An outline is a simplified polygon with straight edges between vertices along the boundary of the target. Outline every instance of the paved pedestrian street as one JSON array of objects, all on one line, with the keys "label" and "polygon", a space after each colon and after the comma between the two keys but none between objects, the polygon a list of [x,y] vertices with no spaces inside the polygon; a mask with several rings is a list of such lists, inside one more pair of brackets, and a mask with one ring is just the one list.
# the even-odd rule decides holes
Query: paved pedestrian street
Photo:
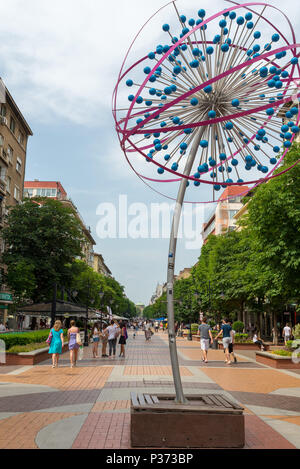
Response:
[{"label": "paved pedestrian street", "polygon": [[[0,448],[11,449],[72,449],[130,449],[130,392],[165,393],[174,393],[167,337],[166,333],[155,334],[150,341],[146,342],[143,332],[139,332],[135,340],[130,332],[126,352],[126,358],[105,359],[92,359],[92,346],[84,350],[84,357],[74,369],[70,368],[68,352],[63,355],[57,369],[52,369],[50,359],[34,367],[0,367]],[[225,365],[223,351],[209,349],[208,364],[202,363],[199,343],[177,338],[180,370],[184,389],[188,394],[209,393],[224,393],[245,408],[246,449],[300,449],[300,370],[278,370],[256,363],[254,352],[237,350],[238,364]]]}]

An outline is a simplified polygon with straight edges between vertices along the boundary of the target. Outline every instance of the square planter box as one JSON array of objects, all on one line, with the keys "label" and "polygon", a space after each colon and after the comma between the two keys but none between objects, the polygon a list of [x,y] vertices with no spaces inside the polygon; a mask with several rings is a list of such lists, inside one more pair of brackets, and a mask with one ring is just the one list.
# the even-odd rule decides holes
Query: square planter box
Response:
[{"label": "square planter box", "polygon": [[139,394],[131,393],[131,447],[158,448],[242,448],[245,443],[245,434],[243,408],[232,402],[221,394],[215,394],[187,395],[188,404],[175,404],[175,396],[166,394],[154,396],[145,394]]},{"label": "square planter box", "polygon": [[300,369],[300,363],[294,363],[291,358],[292,357],[286,357],[273,354],[266,352],[256,352],[256,361],[263,364],[279,369]]}]

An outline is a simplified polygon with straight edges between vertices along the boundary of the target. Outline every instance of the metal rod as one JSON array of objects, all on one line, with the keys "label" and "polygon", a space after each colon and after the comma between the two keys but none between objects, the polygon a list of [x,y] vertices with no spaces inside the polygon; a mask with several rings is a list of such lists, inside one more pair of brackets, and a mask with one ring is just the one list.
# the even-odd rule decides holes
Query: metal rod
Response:
[{"label": "metal rod", "polygon": [[[176,396],[175,403],[186,403],[187,401],[183,393],[183,389],[180,375],[177,351],[176,342],[174,318],[174,302],[173,298],[174,274],[176,248],[179,224],[183,202],[186,190],[187,182],[186,178],[182,178],[179,189],[174,213],[170,238],[168,260],[167,283],[167,300],[168,322],[168,326],[169,348]],[[203,134],[205,130],[203,127],[197,130],[191,150],[188,157],[183,175],[189,175],[191,171],[199,146]]]}]

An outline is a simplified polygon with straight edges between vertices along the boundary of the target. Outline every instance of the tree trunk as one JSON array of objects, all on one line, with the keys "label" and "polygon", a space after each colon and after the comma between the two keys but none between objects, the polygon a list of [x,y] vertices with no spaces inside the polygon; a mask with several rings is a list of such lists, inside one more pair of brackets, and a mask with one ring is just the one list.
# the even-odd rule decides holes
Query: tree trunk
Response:
[{"label": "tree trunk", "polygon": [[278,333],[277,320],[277,316],[276,312],[274,312],[272,313],[273,325],[273,343],[274,345],[278,345]]},{"label": "tree trunk", "polygon": [[263,313],[261,310],[259,313],[259,324],[260,336],[262,339],[263,331]]}]

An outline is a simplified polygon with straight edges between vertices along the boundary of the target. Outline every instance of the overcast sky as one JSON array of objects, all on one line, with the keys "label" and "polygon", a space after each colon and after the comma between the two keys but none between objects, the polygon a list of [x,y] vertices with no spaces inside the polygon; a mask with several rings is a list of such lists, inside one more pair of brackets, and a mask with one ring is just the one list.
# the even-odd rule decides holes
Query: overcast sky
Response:
[{"label": "overcast sky", "polygon": [[[142,1],[138,0],[50,0],[11,0],[0,2],[0,74],[35,134],[30,140],[27,153],[26,180],[40,179],[60,181],[78,208],[87,225],[91,227],[92,233],[97,243],[95,251],[101,253],[116,279],[125,286],[126,295],[134,301],[148,304],[157,282],[164,283],[166,275],[168,239],[99,239],[96,230],[98,221],[97,208],[102,202],[111,202],[117,205],[120,193],[128,196],[128,203],[145,203],[150,211],[150,203],[168,202],[143,184],[129,168],[119,147],[111,111],[111,97],[123,58],[132,40],[139,29],[154,12],[166,3],[161,0]],[[161,24],[170,21],[170,7],[166,7],[140,39],[131,56],[136,60],[150,51],[151,40],[154,48],[161,33]],[[199,3],[194,0],[180,0],[176,2],[179,12],[195,17],[199,8],[205,8],[208,16],[231,5],[227,2],[218,0],[204,0]],[[176,272],[195,263],[200,253],[201,243],[188,250],[182,239],[178,244]],[[299,14],[296,18],[295,2],[290,0],[276,1],[269,2],[283,9],[287,15],[292,11],[291,20],[295,29],[299,31]],[[287,29],[281,19],[279,28]],[[271,14],[269,18],[275,21],[278,16]]]}]

